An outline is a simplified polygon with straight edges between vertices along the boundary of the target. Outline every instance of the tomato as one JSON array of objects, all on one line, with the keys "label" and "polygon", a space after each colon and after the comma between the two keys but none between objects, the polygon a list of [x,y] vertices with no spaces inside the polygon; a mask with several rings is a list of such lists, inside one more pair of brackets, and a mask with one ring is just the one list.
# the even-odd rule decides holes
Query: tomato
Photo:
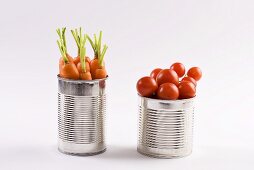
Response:
[{"label": "tomato", "polygon": [[179,95],[179,91],[176,85],[172,83],[165,83],[161,85],[160,85],[157,92],[157,95],[159,99],[168,100],[174,100],[178,99]]},{"label": "tomato", "polygon": [[200,80],[202,76],[202,72],[200,68],[198,67],[193,67],[189,69],[187,73],[188,76],[193,78],[197,81],[199,81]]},{"label": "tomato", "polygon": [[196,89],[194,84],[191,82],[187,81],[183,81],[181,82],[180,82],[178,86],[179,92],[179,98],[181,99],[185,99],[194,97],[196,93]]},{"label": "tomato", "polygon": [[158,73],[163,69],[159,68],[154,69],[150,74],[150,77],[154,78],[156,80]]},{"label": "tomato", "polygon": [[154,79],[150,77],[146,76],[147,77],[144,77],[138,80],[137,84],[136,85],[137,90],[140,95],[144,97],[149,97],[151,96],[157,91],[158,87],[157,83],[156,83],[155,79]]},{"label": "tomato", "polygon": [[170,68],[171,69],[173,70],[178,74],[179,78],[184,76],[185,72],[185,66],[181,63],[177,62],[177,63],[172,64]]},{"label": "tomato", "polygon": [[181,81],[187,81],[192,82],[195,86],[196,88],[197,83],[195,79],[191,77],[184,77],[184,79],[183,77]]},{"label": "tomato", "polygon": [[178,75],[177,74],[174,70],[170,69],[165,69],[161,70],[158,74],[156,80],[159,87],[161,84],[168,83],[172,83],[176,85],[178,85],[179,81]]}]

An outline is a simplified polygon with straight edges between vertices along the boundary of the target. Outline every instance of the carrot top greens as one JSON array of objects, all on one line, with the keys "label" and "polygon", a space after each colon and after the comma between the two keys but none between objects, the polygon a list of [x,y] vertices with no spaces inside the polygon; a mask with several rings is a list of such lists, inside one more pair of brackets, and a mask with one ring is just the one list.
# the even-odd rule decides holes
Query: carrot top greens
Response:
[{"label": "carrot top greens", "polygon": [[58,28],[56,31],[59,36],[59,40],[57,40],[57,43],[61,54],[65,63],[68,63],[67,52],[66,40],[65,35],[66,27],[62,28],[63,29]]},{"label": "carrot top greens", "polygon": [[98,58],[100,66],[103,66],[103,63],[104,57],[108,47],[105,43],[105,45],[103,45],[103,49],[101,49],[102,34],[102,30],[101,32],[100,30],[99,37],[98,39],[95,33],[94,36],[94,42],[87,34],[86,36],[92,47],[94,52],[95,58]]},{"label": "carrot top greens", "polygon": [[78,47],[78,54],[80,57],[80,59],[82,71],[86,72],[86,67],[85,60],[86,50],[85,46],[86,40],[86,34],[82,35],[82,29],[80,26],[79,31],[78,33],[78,29],[72,30],[71,31],[76,43]]}]

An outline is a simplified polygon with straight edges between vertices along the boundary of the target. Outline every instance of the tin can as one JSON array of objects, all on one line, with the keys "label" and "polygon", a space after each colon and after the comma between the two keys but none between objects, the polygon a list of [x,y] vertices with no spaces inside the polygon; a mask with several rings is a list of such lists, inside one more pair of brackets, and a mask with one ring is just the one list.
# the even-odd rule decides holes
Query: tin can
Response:
[{"label": "tin can", "polygon": [[138,142],[137,151],[142,154],[147,156],[161,158],[172,158],[183,157],[191,154],[192,150],[193,127],[194,107],[194,98],[179,100],[163,100],[147,98],[139,96],[139,127]]},{"label": "tin can", "polygon": [[68,154],[80,155],[85,156],[97,154],[104,152],[106,149],[104,135],[104,125],[106,109],[106,94],[105,90],[106,84],[106,79],[92,80],[90,81],[65,79],[58,76],[58,147],[59,151]]}]

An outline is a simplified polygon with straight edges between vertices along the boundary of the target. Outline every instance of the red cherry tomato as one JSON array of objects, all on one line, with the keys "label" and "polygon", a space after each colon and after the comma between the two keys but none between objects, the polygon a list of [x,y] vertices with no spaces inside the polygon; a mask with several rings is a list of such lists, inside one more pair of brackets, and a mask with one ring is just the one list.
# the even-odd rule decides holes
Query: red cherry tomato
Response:
[{"label": "red cherry tomato", "polygon": [[139,79],[136,85],[137,90],[140,95],[144,97],[149,97],[151,96],[157,91],[158,87],[157,83],[156,82],[153,78],[146,76],[148,77],[144,77],[140,79]]},{"label": "red cherry tomato", "polygon": [[179,98],[182,99],[186,99],[194,97],[196,94],[196,90],[195,85],[191,82],[187,81],[183,81],[181,82],[180,82],[178,86],[179,92]]},{"label": "red cherry tomato", "polygon": [[157,95],[159,99],[168,100],[174,100],[178,99],[179,95],[179,91],[176,85],[172,83],[165,83],[161,85],[160,85],[157,92]]},{"label": "red cherry tomato", "polygon": [[192,82],[195,86],[196,88],[197,83],[195,79],[191,77],[184,77],[184,79],[183,77],[181,81],[187,81]]},{"label": "red cherry tomato", "polygon": [[171,69],[172,69],[178,74],[179,78],[184,76],[185,72],[185,66],[181,63],[177,62],[177,63],[172,64],[170,68]]},{"label": "red cherry tomato", "polygon": [[156,80],[159,87],[161,84],[168,83],[172,83],[176,85],[178,85],[179,81],[178,75],[177,74],[174,70],[170,69],[165,69],[161,70],[158,74]]},{"label": "red cherry tomato", "polygon": [[159,68],[154,69],[150,74],[150,77],[154,78],[156,80],[158,73],[163,69]]},{"label": "red cherry tomato", "polygon": [[202,76],[202,72],[200,68],[198,67],[193,67],[189,69],[187,73],[188,76],[193,78],[197,81],[199,81],[200,80]]}]

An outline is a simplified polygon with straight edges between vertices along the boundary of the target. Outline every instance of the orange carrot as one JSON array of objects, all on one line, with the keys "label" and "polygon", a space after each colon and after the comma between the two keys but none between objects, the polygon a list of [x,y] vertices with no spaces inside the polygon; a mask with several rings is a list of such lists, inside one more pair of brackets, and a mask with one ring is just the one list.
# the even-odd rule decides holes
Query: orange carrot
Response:
[{"label": "orange carrot", "polygon": [[[90,67],[89,63],[85,61],[86,47],[85,49],[86,38],[86,34],[82,35],[82,29],[80,28],[78,33],[77,29],[73,30],[71,30],[73,36],[75,40],[78,47],[78,57],[80,62],[78,62],[77,66],[77,68],[80,74],[80,79],[85,80],[92,80],[92,79],[90,71]],[[78,59],[76,60],[78,61]]]},{"label": "orange carrot", "polygon": [[[80,44],[81,46],[80,41],[80,34],[79,36],[78,31],[76,28],[75,30],[71,30],[71,32],[73,36],[75,41],[78,48],[78,53],[77,57],[74,58],[74,63],[77,65],[80,61],[80,55],[79,57],[80,51]],[[80,30],[81,32],[81,27]]]},{"label": "orange carrot", "polygon": [[[56,30],[61,42],[66,50],[66,55],[68,59],[69,62],[73,62],[73,58],[69,55],[67,53],[66,41],[65,36],[66,27],[64,27],[64,29],[63,27],[61,31],[59,28]],[[64,60],[62,56],[59,60],[59,74],[61,70],[63,65],[64,65]]]},{"label": "orange carrot", "polygon": [[90,72],[83,72],[81,73],[80,74],[80,79],[83,80],[92,80],[92,77]]},{"label": "orange carrot", "polygon": [[[79,34],[77,29],[73,30],[71,30],[71,32],[73,36],[75,41],[78,48],[78,53],[77,57],[74,58],[74,62],[77,66],[80,61],[80,47],[81,49],[80,45],[81,47],[80,40],[80,36],[82,35]],[[86,57],[86,61],[90,63],[90,58],[88,57]],[[80,30],[81,32],[81,27]]]},{"label": "orange carrot", "polygon": [[[94,51],[94,58],[90,63],[90,69],[93,79],[98,79],[96,78],[101,77],[103,76],[96,76],[96,70],[99,69],[103,69],[103,71],[105,70],[104,74],[105,73],[106,74],[106,72],[104,62],[104,58],[106,51],[108,47],[105,45],[104,44],[103,49],[101,52],[101,47],[102,31],[100,31],[99,37],[98,41],[95,33],[94,36],[94,43],[91,38],[87,35],[87,39],[88,39]],[[102,74],[99,75],[104,75],[103,78],[105,78],[107,75]],[[101,72],[101,71],[102,70],[98,71]]]},{"label": "orange carrot", "polygon": [[[61,70],[63,65],[64,65],[64,61],[62,56],[59,60],[59,74]],[[73,59],[68,53],[67,56],[69,62],[73,62]]]},{"label": "orange carrot", "polygon": [[78,65],[77,64],[80,62],[80,57],[78,56],[73,59],[74,64]]},{"label": "orange carrot", "polygon": [[[82,69],[82,65],[80,61],[77,65],[77,70],[78,68],[79,73],[83,72]],[[85,67],[87,72],[90,72],[90,66],[88,62],[85,62],[86,67],[85,65]]]},{"label": "orange carrot", "polygon": [[95,75],[95,79],[102,79],[107,77],[107,73],[105,69],[106,68],[98,68],[100,69],[96,69]]},{"label": "orange carrot", "polygon": [[60,77],[70,79],[78,80],[79,78],[79,73],[77,69],[75,64],[73,63],[65,63],[62,67],[62,69],[60,73]]},{"label": "orange carrot", "polygon": [[71,79],[78,79],[79,77],[79,73],[77,69],[75,64],[73,62],[73,58],[68,55],[67,50],[65,36],[65,32],[66,28],[62,28],[62,32],[60,29],[57,29],[57,32],[60,38],[60,40],[57,40],[57,42],[60,52],[62,56],[62,60],[61,58],[59,61],[60,77]]},{"label": "orange carrot", "polygon": [[86,62],[88,62],[90,65],[91,60],[87,55],[85,58]]},{"label": "orange carrot", "polygon": [[[74,58],[73,61],[76,65],[80,62],[80,56],[78,56]],[[91,59],[87,56],[85,58],[86,62],[88,62],[90,64]]]},{"label": "orange carrot", "polygon": [[99,67],[100,68],[99,62],[98,58],[95,58],[91,60],[90,65],[90,72],[91,72],[93,79],[95,76],[96,71]]}]

